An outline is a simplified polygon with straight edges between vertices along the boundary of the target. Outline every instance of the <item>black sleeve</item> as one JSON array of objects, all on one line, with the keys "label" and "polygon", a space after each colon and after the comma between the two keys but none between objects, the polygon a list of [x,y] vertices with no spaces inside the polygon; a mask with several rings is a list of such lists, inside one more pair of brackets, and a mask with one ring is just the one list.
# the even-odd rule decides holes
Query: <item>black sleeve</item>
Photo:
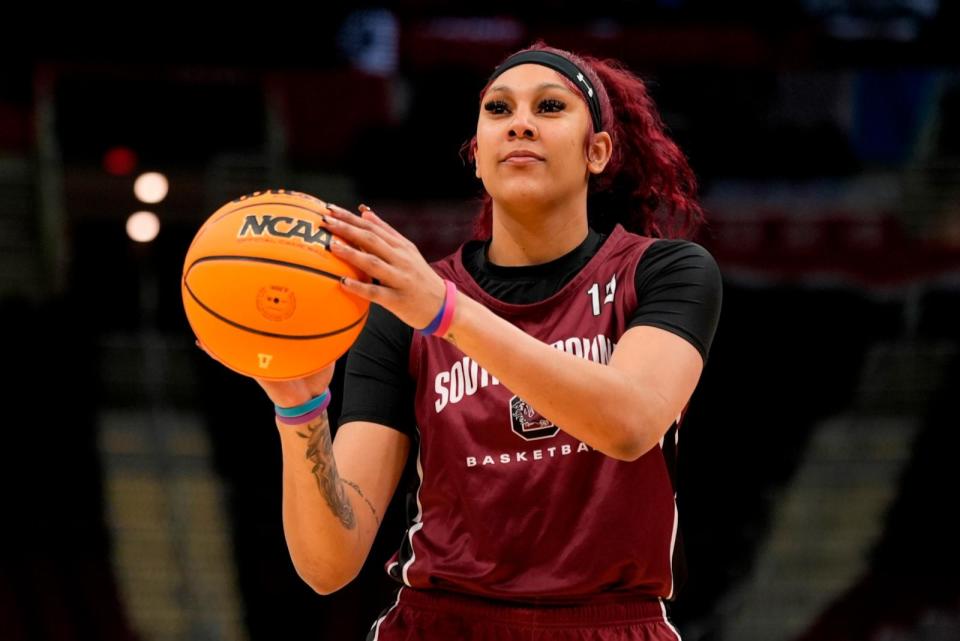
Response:
[{"label": "black sleeve", "polygon": [[364,328],[348,353],[345,367],[342,408],[338,425],[359,420],[372,422],[399,430],[412,438],[414,434],[414,383],[408,372],[408,359],[414,331],[390,312],[376,304],[371,304],[369,315]]},{"label": "black sleeve", "polygon": [[628,322],[628,327],[651,325],[670,331],[684,338],[697,348],[706,363],[718,322],[722,303],[722,278],[717,264],[711,254],[699,244],[690,241],[662,239],[656,241],[648,248],[638,264],[635,281],[638,298],[638,308]]}]

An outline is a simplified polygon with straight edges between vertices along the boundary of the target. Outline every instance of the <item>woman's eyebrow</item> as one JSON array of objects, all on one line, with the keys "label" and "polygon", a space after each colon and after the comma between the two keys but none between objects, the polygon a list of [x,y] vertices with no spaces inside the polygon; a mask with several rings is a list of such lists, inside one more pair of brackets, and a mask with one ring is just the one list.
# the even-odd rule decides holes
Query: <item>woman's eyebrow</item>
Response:
[{"label": "woman's eyebrow", "polygon": [[[559,83],[545,82],[536,87],[537,92],[547,89],[559,89],[572,93],[568,87]],[[512,94],[513,90],[509,86],[503,85],[498,85],[490,88],[490,93],[495,92],[502,92]]]}]

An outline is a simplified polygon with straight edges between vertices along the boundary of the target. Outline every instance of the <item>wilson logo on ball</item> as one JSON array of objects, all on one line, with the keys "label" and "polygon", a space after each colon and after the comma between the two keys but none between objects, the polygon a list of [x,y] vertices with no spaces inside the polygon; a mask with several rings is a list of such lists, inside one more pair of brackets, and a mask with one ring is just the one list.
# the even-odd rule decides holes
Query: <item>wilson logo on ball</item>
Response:
[{"label": "wilson logo on ball", "polygon": [[330,246],[331,236],[327,230],[321,227],[316,230],[310,221],[285,216],[257,215],[247,215],[237,237],[242,238],[252,235],[258,237],[266,235],[282,238],[300,237],[305,243],[320,245],[329,250]]}]

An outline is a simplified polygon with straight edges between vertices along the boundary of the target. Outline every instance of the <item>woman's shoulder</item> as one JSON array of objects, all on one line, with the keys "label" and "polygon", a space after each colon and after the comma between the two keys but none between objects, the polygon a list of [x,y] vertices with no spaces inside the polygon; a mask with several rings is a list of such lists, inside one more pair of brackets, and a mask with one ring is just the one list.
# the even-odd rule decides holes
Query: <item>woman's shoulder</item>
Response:
[{"label": "woman's shoulder", "polygon": [[638,286],[663,278],[678,279],[691,283],[697,283],[716,288],[721,287],[722,275],[717,261],[708,249],[696,241],[685,239],[676,239],[654,238],[647,244],[637,266],[636,279]]},{"label": "woman's shoulder", "polygon": [[697,242],[686,239],[654,239],[647,251],[646,254],[652,258],[699,262],[706,263],[711,262],[716,264],[715,259],[707,248]]},{"label": "woman's shoulder", "polygon": [[647,247],[637,267],[634,283],[639,305],[629,325],[653,325],[673,332],[687,339],[698,349],[706,362],[719,319],[723,296],[723,281],[718,264],[709,251],[699,243],[684,239],[657,239]]},{"label": "woman's shoulder", "polygon": [[719,268],[715,259],[708,249],[696,241],[680,238],[656,238],[621,229],[622,242],[642,252],[640,264],[648,269],[668,267],[672,265],[697,265],[711,271],[719,272]]}]

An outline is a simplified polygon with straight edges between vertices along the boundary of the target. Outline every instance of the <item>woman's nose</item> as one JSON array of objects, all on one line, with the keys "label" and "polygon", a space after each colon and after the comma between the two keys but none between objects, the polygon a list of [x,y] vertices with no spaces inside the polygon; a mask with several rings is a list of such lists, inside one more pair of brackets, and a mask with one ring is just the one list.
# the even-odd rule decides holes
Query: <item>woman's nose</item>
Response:
[{"label": "woman's nose", "polygon": [[537,127],[531,121],[530,114],[518,111],[511,122],[508,132],[509,139],[520,138],[536,139],[538,135]]}]

